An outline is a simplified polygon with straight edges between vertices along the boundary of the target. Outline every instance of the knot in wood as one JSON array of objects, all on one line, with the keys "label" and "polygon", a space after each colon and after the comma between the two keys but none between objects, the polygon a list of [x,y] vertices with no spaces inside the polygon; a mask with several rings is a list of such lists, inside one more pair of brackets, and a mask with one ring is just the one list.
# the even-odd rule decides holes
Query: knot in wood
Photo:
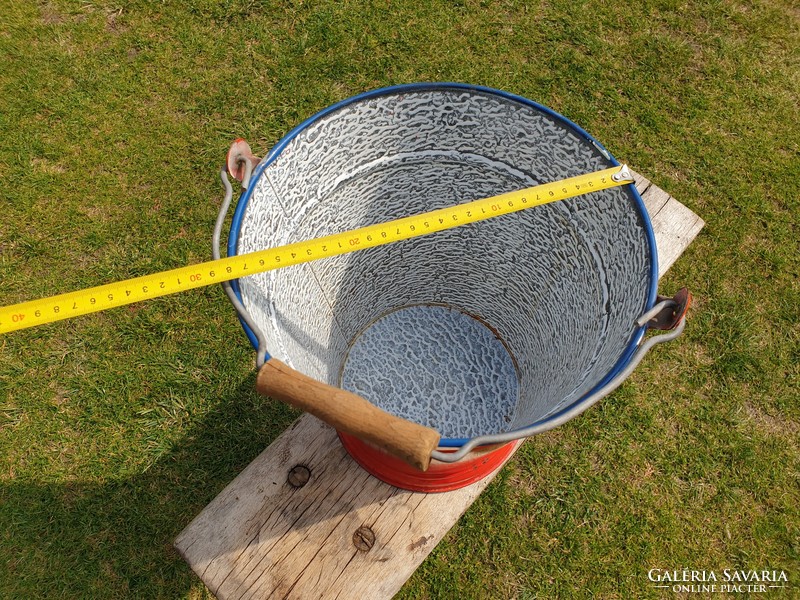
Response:
[{"label": "knot in wood", "polygon": [[375,535],[371,528],[365,526],[361,526],[353,533],[353,542],[356,548],[360,551],[367,552],[372,548],[375,542]]},{"label": "knot in wood", "polygon": [[310,476],[310,471],[305,465],[296,465],[288,472],[288,482],[292,487],[299,488],[303,487],[309,480]]}]

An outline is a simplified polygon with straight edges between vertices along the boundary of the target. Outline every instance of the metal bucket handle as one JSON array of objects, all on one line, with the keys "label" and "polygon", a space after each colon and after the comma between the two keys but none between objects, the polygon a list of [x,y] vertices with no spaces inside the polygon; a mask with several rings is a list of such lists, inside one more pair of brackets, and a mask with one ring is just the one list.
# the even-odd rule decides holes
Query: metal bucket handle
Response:
[{"label": "metal bucket handle", "polygon": [[[646,338],[637,348],[627,364],[617,375],[600,388],[567,409],[528,427],[504,433],[480,436],[471,439],[456,451],[437,450],[440,436],[435,430],[387,413],[358,395],[310,378],[269,356],[266,349],[266,339],[240,300],[229,282],[223,282],[222,286],[241,319],[257,338],[257,387],[259,393],[283,401],[312,414],[339,430],[371,443],[425,472],[432,459],[447,463],[458,462],[477,446],[507,443],[550,430],[579,415],[620,386],[653,346],[676,338],[684,331],[686,315],[692,296],[684,287],[673,298],[658,296],[658,303],[636,320],[639,328],[667,329],[668,333]],[[259,161],[245,141],[240,139],[232,145],[220,174],[225,194],[214,229],[212,253],[215,259],[220,258],[220,236],[231,203],[233,192],[228,173],[241,182],[243,191],[249,187],[253,170]]]},{"label": "metal bucket handle", "polygon": [[[637,327],[655,327],[651,323],[658,319],[673,318],[676,325],[667,333],[647,338],[639,345],[627,365],[613,378],[606,384],[567,409],[542,421],[525,428],[509,432],[472,438],[456,452],[434,451],[431,457],[442,462],[455,462],[461,459],[476,446],[509,442],[545,432],[561,425],[584,412],[604,397],[616,390],[638,365],[650,349],[656,345],[677,338],[684,331],[686,314],[692,295],[683,287],[674,298],[660,298],[659,302],[637,320]],[[680,302],[679,296],[687,298],[684,302]]]}]

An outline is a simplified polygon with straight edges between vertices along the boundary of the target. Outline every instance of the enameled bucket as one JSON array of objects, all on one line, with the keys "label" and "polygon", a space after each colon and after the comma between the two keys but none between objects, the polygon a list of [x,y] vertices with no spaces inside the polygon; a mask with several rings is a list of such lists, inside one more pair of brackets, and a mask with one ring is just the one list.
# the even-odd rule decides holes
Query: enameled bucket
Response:
[{"label": "enameled bucket", "polygon": [[[241,279],[229,291],[263,363],[272,357],[316,381],[354,393],[388,413],[433,430],[441,436],[424,471],[389,456],[368,436],[339,433],[347,450],[365,469],[395,486],[424,491],[443,491],[472,483],[497,469],[512,451],[516,440],[554,427],[575,416],[619,385],[651,345],[679,335],[688,298],[656,302],[657,258],[652,228],[641,198],[633,185],[625,185],[422,237]],[[229,155],[230,171],[246,181],[230,229],[228,254],[240,254],[323,236],[619,165],[606,149],[577,125],[533,101],[496,90],[461,84],[415,84],[375,90],[335,104],[297,126],[258,163],[240,142]],[[673,332],[644,339],[645,331],[663,311],[671,312]],[[271,375],[262,370],[259,379],[269,386]]]}]

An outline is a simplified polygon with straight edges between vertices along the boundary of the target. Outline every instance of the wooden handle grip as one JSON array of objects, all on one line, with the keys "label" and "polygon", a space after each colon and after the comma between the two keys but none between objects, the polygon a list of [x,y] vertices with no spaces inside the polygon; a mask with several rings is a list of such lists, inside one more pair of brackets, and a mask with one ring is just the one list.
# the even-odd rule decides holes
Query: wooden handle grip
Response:
[{"label": "wooden handle grip", "polygon": [[311,414],[337,429],[371,443],[409,464],[423,471],[427,470],[431,459],[431,452],[437,448],[440,436],[435,430],[392,415],[378,408],[365,399],[348,391],[319,382],[289,367],[273,357],[261,367],[257,377],[256,388],[259,393],[282,401]]}]

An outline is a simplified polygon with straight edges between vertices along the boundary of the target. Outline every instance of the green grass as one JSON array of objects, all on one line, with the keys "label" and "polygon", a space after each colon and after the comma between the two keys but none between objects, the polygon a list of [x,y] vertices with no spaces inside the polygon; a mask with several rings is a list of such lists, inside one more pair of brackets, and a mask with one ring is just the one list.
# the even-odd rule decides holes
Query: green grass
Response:
[{"label": "green grass", "polygon": [[[3,305],[207,259],[220,190],[216,172],[232,138],[242,136],[262,155],[295,124],[337,100],[378,86],[415,81],[455,80],[497,87],[538,100],[579,123],[625,161],[700,214],[708,226],[660,284],[665,292],[687,284],[698,298],[682,341],[654,351],[619,391],[576,421],[529,441],[403,588],[400,598],[660,597],[647,581],[648,569],[786,569],[794,596],[800,585],[800,409],[798,405],[800,128],[800,14],[791,0],[649,0],[637,3],[594,1],[343,1],[23,2],[0,0],[0,301]],[[177,533],[297,415],[253,392],[253,355],[221,291],[214,287],[0,337],[0,597],[199,598],[209,595],[170,545]]]}]

